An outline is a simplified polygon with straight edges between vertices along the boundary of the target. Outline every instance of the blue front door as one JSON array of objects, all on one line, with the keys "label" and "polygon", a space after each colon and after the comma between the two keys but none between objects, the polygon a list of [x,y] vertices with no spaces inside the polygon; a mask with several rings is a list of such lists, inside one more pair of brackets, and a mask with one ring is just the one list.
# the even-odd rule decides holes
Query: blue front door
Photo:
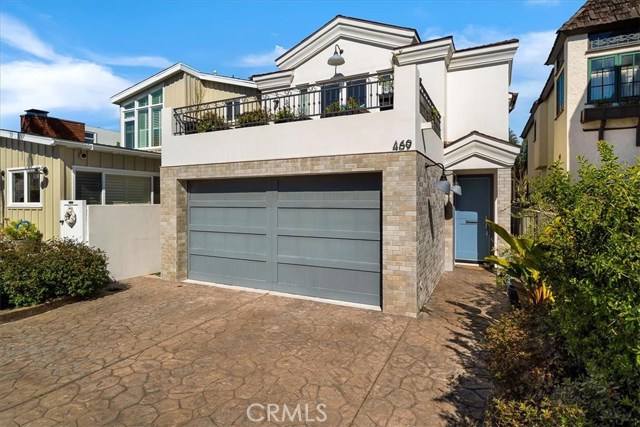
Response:
[{"label": "blue front door", "polygon": [[458,176],[458,181],[462,189],[463,196],[455,196],[455,256],[456,260],[476,262],[483,261],[485,256],[489,255],[491,250],[490,235],[485,223],[485,219],[491,219],[491,188],[492,176]]}]

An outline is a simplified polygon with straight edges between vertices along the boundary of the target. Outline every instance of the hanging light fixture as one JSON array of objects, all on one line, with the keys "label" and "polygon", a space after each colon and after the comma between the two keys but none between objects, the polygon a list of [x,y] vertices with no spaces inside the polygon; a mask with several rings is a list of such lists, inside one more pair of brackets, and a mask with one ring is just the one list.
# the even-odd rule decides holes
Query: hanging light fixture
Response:
[{"label": "hanging light fixture", "polygon": [[454,178],[454,185],[451,186],[451,191],[455,194],[459,196],[463,195],[462,194],[462,190],[457,180],[457,175],[454,173],[452,173]]},{"label": "hanging light fixture", "polygon": [[451,188],[450,184],[448,180],[443,172],[438,182],[436,182],[436,188],[447,195],[450,192]]},{"label": "hanging light fixture", "polygon": [[345,62],[344,58],[340,55],[344,52],[343,51],[339,46],[340,45],[336,44],[334,49],[334,53],[327,61],[328,65],[336,67],[344,64]]}]

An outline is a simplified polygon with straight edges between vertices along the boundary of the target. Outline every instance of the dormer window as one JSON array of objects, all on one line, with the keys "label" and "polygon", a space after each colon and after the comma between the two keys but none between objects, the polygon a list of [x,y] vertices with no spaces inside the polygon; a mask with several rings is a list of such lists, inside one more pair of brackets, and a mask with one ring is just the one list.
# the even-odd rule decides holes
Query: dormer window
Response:
[{"label": "dormer window", "polygon": [[161,147],[162,130],[161,127],[161,113],[163,106],[163,88],[159,88],[139,96],[133,101],[124,104],[122,108],[122,128],[124,144],[126,148],[144,149]]}]

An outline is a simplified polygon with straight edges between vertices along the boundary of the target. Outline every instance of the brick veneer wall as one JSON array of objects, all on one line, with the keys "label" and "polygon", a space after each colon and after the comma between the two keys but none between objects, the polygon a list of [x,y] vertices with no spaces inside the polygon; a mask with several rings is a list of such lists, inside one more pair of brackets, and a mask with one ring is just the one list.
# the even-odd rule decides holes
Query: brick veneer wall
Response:
[{"label": "brick veneer wall", "polygon": [[[422,303],[440,278],[441,264],[436,252],[444,252],[440,211],[443,203],[432,200],[434,224],[438,237],[431,242],[428,210],[424,207],[433,191],[425,181],[423,169],[424,156],[414,151],[386,153],[321,157],[169,167],[161,167],[161,228],[162,246],[161,251],[162,277],[168,280],[183,280],[187,278],[187,180],[204,179],[339,173],[382,172],[382,278],[383,312],[415,317]],[[421,177],[420,191],[417,190],[417,174]],[[424,231],[429,233],[428,239],[423,238]],[[422,280],[422,290],[417,289]]]},{"label": "brick veneer wall", "polygon": [[426,168],[426,164],[434,164],[423,156],[417,155],[417,241],[418,247],[417,251],[418,277],[417,297],[418,307],[420,309],[433,291],[445,269],[445,230],[444,207],[446,200],[446,195],[435,188],[435,183],[441,176],[441,169],[437,167]]},{"label": "brick veneer wall", "polygon": [[[512,181],[511,168],[499,168],[497,171],[497,183],[496,208],[497,212],[496,223],[500,225],[510,232],[511,225],[511,211]],[[496,241],[495,250],[499,249],[505,243],[496,236]]]}]

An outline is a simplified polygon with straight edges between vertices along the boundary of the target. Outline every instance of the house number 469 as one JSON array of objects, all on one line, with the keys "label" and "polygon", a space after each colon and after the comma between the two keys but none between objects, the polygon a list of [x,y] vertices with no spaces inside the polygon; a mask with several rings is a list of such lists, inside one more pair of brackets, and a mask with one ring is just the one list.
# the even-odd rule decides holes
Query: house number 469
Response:
[{"label": "house number 469", "polygon": [[412,145],[412,141],[409,139],[405,140],[401,140],[399,144],[397,140],[396,140],[393,146],[393,151],[401,151],[408,150],[410,149]]}]

